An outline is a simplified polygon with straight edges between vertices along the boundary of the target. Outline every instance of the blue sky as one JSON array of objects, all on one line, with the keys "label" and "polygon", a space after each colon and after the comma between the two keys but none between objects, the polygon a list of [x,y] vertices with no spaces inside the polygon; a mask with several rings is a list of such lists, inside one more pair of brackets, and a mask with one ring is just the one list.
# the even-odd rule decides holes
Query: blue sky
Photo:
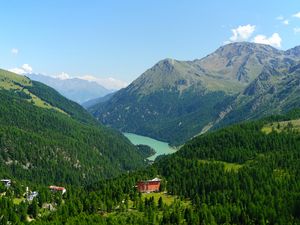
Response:
[{"label": "blue sky", "polygon": [[[191,60],[202,57],[210,53],[225,43],[236,41],[253,41],[269,43],[276,47],[284,50],[300,44],[300,6],[298,1],[269,1],[257,0],[247,1],[233,0],[219,1],[213,0],[207,1],[147,0],[108,0],[87,0],[83,1],[75,0],[28,1],[11,0],[0,2],[0,67],[7,69],[18,69],[22,71],[41,73],[53,76],[61,76],[84,77],[84,79],[96,79],[100,82],[110,82],[122,85],[118,80],[130,82],[158,61],[165,58],[173,58],[181,60]],[[108,81],[108,76],[117,79]]]}]

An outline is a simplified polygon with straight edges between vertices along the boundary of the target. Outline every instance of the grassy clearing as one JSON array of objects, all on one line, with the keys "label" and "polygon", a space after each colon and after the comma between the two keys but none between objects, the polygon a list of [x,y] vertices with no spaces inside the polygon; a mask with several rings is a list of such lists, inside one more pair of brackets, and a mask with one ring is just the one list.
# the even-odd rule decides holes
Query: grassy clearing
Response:
[{"label": "grassy clearing", "polygon": [[44,108],[47,109],[53,109],[61,113],[67,114],[67,113],[60,109],[49,104],[30,92],[25,88],[23,87],[28,86],[32,86],[31,80],[24,76],[19,75],[3,70],[0,69],[0,89],[9,90],[14,90],[21,91],[31,96],[31,97],[32,98],[27,101],[31,102],[38,107]]},{"label": "grassy clearing", "polygon": [[[160,197],[161,197],[163,201],[163,203],[169,206],[170,205],[176,201],[180,201],[180,199],[176,196],[172,195],[168,195],[168,194],[161,192],[157,192],[159,193],[143,193],[142,195],[143,201],[145,198],[149,198],[154,197],[155,204],[156,202],[157,204]],[[183,200],[185,201],[181,201],[183,205],[187,206],[188,204],[189,206],[190,202],[189,200]]]},{"label": "grassy clearing", "polygon": [[49,104],[38,97],[30,92],[26,89],[23,89],[23,91],[27,94],[31,96],[31,97],[32,98],[27,101],[31,102],[38,107],[48,109],[53,109],[61,113],[67,114],[67,113],[60,109]]},{"label": "grassy clearing", "polygon": [[285,130],[287,130],[291,129],[295,131],[300,131],[300,119],[295,120],[286,121],[271,123],[266,125],[262,128],[262,132],[265,132],[263,133],[268,134],[272,132],[272,131],[281,132]]},{"label": "grassy clearing", "polygon": [[24,198],[14,198],[13,201],[14,204],[18,205],[23,201],[26,199]]},{"label": "grassy clearing", "polygon": [[243,164],[233,163],[223,162],[225,161],[209,160],[199,160],[200,163],[219,163],[224,165],[224,168],[226,172],[235,171],[235,172],[242,168],[245,165]]},{"label": "grassy clearing", "polygon": [[234,163],[230,163],[224,162],[226,163],[222,163],[224,164],[224,168],[226,172],[233,171],[237,171],[244,166],[241,164]]},{"label": "grassy clearing", "polygon": [[32,85],[30,79],[26,78],[28,77],[23,76],[7,71],[0,69],[0,79],[1,87],[5,88],[13,89],[21,87],[16,83],[18,83],[23,86],[30,86]]},{"label": "grassy clearing", "polygon": [[291,178],[291,174],[286,170],[280,169],[274,169],[273,174],[278,181],[283,181]]},{"label": "grassy clearing", "polygon": [[[176,203],[180,202],[181,207],[185,208],[190,206],[191,205],[191,201],[186,199],[185,200],[181,200],[178,196],[172,195],[162,192],[157,192],[159,193],[142,193],[142,200],[149,199],[152,197],[154,198],[154,201],[157,206],[158,204],[159,199],[161,196],[164,205],[167,206],[171,206],[175,201]],[[121,205],[125,203],[120,203],[120,204],[115,211],[111,212],[106,212],[103,214],[102,215],[106,217],[123,215],[121,214],[124,213],[130,213],[138,215],[143,215],[143,212],[139,212],[137,208],[134,205],[133,201],[129,200],[128,209],[124,211],[121,210]],[[157,214],[161,219],[162,215],[162,211],[158,211]]]}]

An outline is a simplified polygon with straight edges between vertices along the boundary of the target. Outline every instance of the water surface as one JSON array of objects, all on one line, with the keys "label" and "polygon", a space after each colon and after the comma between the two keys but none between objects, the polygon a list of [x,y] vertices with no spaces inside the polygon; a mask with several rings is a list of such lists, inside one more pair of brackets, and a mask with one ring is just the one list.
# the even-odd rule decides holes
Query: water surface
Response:
[{"label": "water surface", "polygon": [[131,144],[137,145],[141,144],[150,146],[152,148],[156,151],[156,154],[148,158],[150,160],[155,160],[156,157],[160,155],[166,154],[170,154],[176,152],[176,149],[169,146],[169,144],[165,142],[159,141],[149,137],[144,136],[131,133],[122,133],[133,143]]}]

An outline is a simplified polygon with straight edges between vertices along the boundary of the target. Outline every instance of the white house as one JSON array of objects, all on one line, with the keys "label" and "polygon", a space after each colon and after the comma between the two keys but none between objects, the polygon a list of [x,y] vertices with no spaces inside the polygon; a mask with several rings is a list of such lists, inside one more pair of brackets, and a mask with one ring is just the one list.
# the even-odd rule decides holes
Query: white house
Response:
[{"label": "white house", "polygon": [[11,185],[11,180],[9,179],[2,179],[0,180],[5,186],[5,187],[9,188]]}]

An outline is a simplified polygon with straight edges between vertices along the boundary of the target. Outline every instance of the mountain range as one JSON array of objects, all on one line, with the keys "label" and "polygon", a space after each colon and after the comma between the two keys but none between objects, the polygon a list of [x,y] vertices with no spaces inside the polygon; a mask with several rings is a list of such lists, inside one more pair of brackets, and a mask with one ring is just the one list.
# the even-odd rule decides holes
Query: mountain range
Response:
[{"label": "mountain range", "polygon": [[116,92],[111,92],[113,93],[110,93],[104,96],[92,99],[88,101],[84,102],[81,104],[83,107],[87,109],[93,106],[94,105],[108,101],[114,94]]},{"label": "mountain range", "polygon": [[112,92],[113,92],[113,90],[109,90],[104,87],[101,85],[93,81],[89,81],[77,78],[63,79],[61,79],[40,74],[29,73],[31,74],[26,74],[26,76],[33,80],[41,82],[53,88],[59,92],[61,94],[69,99],[78,103],[81,104],[90,100],[97,98],[102,97]]},{"label": "mountain range", "polygon": [[195,135],[229,124],[235,123],[240,121],[258,118],[275,113],[285,112],[300,105],[299,81],[300,77],[300,46],[286,51],[279,50],[267,45],[242,42],[240,43],[232,43],[221,47],[204,58],[191,61],[180,61],[172,59],[166,59],[159,62],[145,72],[127,87],[118,91],[106,101],[94,104],[88,108],[90,112],[105,124],[123,131],[144,135],[168,142],[173,145],[181,144]]}]

